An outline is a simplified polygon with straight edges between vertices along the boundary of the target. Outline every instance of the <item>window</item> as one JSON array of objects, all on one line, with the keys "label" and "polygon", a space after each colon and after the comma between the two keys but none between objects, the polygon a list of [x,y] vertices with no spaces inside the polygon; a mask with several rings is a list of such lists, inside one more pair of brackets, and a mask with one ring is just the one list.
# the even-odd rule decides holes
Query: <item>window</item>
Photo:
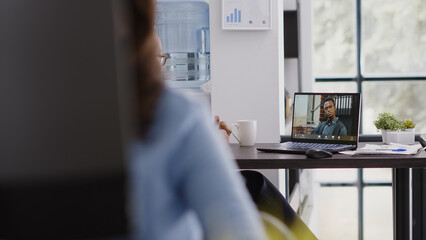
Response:
[{"label": "window", "polygon": [[423,104],[426,100],[426,35],[426,2],[422,0],[392,0],[383,2],[379,0],[313,0],[313,7],[314,21],[313,30],[314,49],[313,60],[315,82],[313,87],[314,91],[320,91],[326,89],[332,89],[341,92],[363,92],[363,104],[361,133],[376,133],[373,123],[378,113],[385,111],[392,112],[402,119],[410,118],[416,122],[416,133],[426,133],[426,114]]},{"label": "window", "polygon": [[[373,123],[379,112],[391,112],[401,119],[409,118],[416,121],[416,133],[426,133],[426,113],[425,109],[426,96],[426,0],[391,0],[387,1],[373,0],[312,0],[313,18],[313,71],[315,78],[312,91],[325,92],[361,92],[363,96],[361,133],[377,133]],[[392,238],[391,191],[391,169],[348,169],[343,175],[337,170],[317,170],[317,180],[321,185],[320,192],[328,193],[319,196],[325,201],[334,202],[330,189],[348,188],[346,193],[337,195],[337,202],[347,199],[356,199],[358,220],[350,226],[350,237],[344,239],[375,240]],[[339,230],[344,231],[344,228],[336,227],[333,232],[324,233],[327,239],[342,239]],[[346,208],[354,208],[350,201]],[[355,235],[352,231],[358,228]]]}]

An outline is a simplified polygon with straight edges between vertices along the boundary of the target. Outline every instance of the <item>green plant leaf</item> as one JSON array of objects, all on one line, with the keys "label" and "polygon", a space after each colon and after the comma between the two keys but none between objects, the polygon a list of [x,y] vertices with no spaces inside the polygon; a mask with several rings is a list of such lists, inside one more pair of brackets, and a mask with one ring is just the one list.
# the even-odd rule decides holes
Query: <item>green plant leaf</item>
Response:
[{"label": "green plant leaf", "polygon": [[393,114],[386,112],[379,114],[377,119],[373,122],[376,128],[378,129],[395,131],[403,129],[403,122],[398,120]]}]

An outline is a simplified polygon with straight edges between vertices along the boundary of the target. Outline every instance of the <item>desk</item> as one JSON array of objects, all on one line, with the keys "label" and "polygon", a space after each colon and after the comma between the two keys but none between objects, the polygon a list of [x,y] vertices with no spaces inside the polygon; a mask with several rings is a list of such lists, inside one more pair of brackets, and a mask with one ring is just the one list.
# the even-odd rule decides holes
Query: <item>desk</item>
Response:
[{"label": "desk", "polygon": [[[261,143],[251,147],[241,147],[237,144],[230,144],[233,153],[239,167],[243,169],[280,169],[284,168],[291,169],[324,168],[393,168],[393,182],[392,186],[393,190],[394,224],[394,240],[406,240],[410,239],[410,223],[409,204],[409,189],[410,185],[409,178],[409,168],[426,168],[426,152],[422,152],[418,157],[410,156],[393,155],[381,156],[351,156],[340,154],[335,154],[332,158],[316,159],[306,158],[306,155],[274,153],[265,153],[256,150],[256,147],[267,147],[275,144],[273,143]],[[368,143],[359,143],[360,147]]]}]

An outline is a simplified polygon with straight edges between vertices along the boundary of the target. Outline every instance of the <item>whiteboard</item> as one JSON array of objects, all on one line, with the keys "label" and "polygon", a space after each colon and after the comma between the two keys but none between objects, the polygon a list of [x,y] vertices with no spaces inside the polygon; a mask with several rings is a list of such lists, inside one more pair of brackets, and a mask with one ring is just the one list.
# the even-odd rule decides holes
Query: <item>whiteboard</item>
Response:
[{"label": "whiteboard", "polygon": [[271,0],[222,0],[222,29],[229,30],[267,30],[271,29]]}]

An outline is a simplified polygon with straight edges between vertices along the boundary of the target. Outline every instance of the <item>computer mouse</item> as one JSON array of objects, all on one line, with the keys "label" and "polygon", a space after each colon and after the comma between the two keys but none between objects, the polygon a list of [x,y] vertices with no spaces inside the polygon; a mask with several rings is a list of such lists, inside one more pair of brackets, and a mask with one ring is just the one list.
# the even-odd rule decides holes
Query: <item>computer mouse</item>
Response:
[{"label": "computer mouse", "polygon": [[330,152],[325,150],[319,149],[308,149],[305,154],[307,157],[312,158],[318,159],[319,158],[325,158],[332,157],[333,154]]}]

